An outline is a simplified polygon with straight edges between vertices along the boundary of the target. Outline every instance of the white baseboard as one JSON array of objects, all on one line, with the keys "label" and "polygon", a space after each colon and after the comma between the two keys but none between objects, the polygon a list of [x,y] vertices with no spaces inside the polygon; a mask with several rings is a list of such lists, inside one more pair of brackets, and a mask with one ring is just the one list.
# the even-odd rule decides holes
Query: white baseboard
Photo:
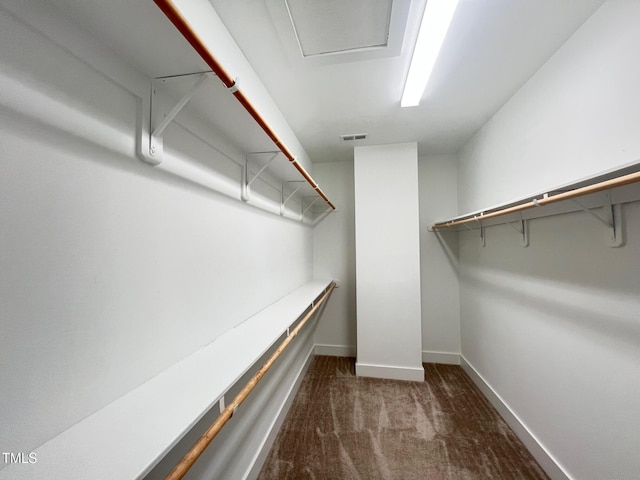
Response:
[{"label": "white baseboard", "polygon": [[263,444],[255,457],[252,465],[244,480],[256,480],[259,474],[278,434],[294,399],[310,365],[314,357],[315,349],[313,344],[308,353],[305,361],[297,375],[296,379],[287,393],[286,397],[272,423],[268,434]]},{"label": "white baseboard", "polygon": [[356,362],[356,375],[359,376],[400,380],[415,381],[424,381],[424,370],[422,366],[414,368],[408,367],[387,366],[367,364]]},{"label": "white baseboard", "polygon": [[355,346],[343,345],[338,345],[316,344],[315,347],[315,354],[318,355],[330,356],[343,357],[356,357],[357,352],[357,348]]},{"label": "white baseboard", "polygon": [[[357,346],[341,345],[317,344],[315,346],[315,354],[318,355],[344,357],[357,357]],[[432,363],[454,365],[460,365],[460,353],[450,352],[426,351],[422,351],[422,362],[427,363]]]},{"label": "white baseboard", "polygon": [[425,363],[447,364],[450,365],[460,365],[460,353],[446,352],[424,351],[422,353],[422,362]]},{"label": "white baseboard", "polygon": [[477,370],[471,365],[463,355],[460,355],[460,364],[465,371],[507,423],[524,444],[536,460],[549,476],[553,480],[572,480],[570,476],[566,473],[555,459],[545,448],[540,442],[530,431],[527,427]]}]

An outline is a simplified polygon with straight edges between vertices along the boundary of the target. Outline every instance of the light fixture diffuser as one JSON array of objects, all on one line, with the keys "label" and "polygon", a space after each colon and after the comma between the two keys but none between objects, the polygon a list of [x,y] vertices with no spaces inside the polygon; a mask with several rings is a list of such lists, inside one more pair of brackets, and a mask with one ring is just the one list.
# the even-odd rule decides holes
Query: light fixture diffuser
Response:
[{"label": "light fixture diffuser", "polygon": [[401,101],[401,107],[418,106],[438,56],[459,0],[427,0],[411,62]]}]

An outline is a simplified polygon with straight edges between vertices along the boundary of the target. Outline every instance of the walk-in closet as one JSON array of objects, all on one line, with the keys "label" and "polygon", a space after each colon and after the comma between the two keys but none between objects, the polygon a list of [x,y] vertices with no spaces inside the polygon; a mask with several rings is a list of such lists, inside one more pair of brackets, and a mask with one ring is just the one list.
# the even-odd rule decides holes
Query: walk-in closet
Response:
[{"label": "walk-in closet", "polygon": [[640,477],[640,171],[640,0],[0,0],[0,480],[127,480],[466,479],[634,480]]}]

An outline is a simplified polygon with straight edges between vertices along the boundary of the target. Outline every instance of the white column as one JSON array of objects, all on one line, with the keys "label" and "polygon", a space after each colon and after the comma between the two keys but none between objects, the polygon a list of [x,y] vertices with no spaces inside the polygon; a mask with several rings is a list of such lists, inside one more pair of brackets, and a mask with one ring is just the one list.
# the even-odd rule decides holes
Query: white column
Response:
[{"label": "white column", "polygon": [[419,208],[417,143],[408,143],[378,146],[356,147],[354,154],[356,251],[357,335],[357,353],[356,374],[362,376],[422,381],[424,377],[421,349],[420,259],[419,240]]}]

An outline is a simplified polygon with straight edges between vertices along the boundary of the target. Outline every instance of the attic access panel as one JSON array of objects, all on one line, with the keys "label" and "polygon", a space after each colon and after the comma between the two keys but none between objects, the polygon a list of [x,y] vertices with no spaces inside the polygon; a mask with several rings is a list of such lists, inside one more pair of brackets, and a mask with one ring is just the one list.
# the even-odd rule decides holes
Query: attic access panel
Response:
[{"label": "attic access panel", "polygon": [[397,56],[401,53],[411,0],[405,0],[327,0],[320,2],[313,0],[266,0],[274,27],[290,60],[294,63],[309,65],[322,65]]},{"label": "attic access panel", "polygon": [[374,48],[385,48],[388,44],[389,31],[391,16],[391,0],[354,0],[347,2],[339,0],[331,0],[323,2],[303,0],[284,0],[288,7],[292,24],[303,56],[306,57],[315,55],[332,54]]}]

